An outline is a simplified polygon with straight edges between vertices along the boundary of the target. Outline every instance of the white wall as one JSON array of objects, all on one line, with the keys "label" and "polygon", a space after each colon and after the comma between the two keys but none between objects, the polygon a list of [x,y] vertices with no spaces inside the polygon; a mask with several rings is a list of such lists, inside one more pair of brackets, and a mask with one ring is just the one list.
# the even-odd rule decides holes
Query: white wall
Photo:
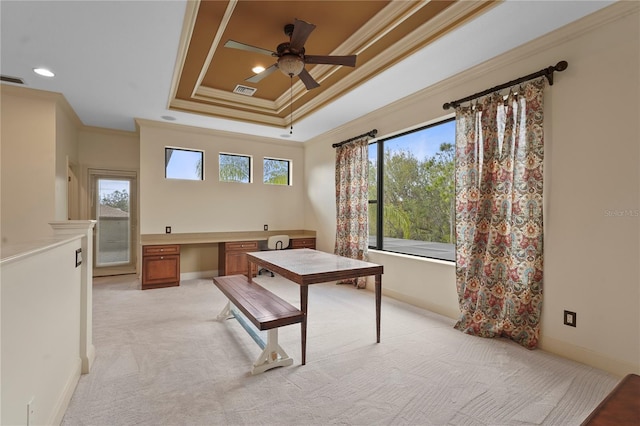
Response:
[{"label": "white wall", "polygon": [[[305,147],[307,198],[306,228],[317,230],[320,250],[332,251],[335,237],[335,203],[333,189],[317,182],[334,181],[335,151],[330,144],[377,127],[380,137],[443,118],[448,114],[442,108],[443,103],[474,93],[565,60],[569,63],[568,70],[555,75],[556,83],[545,92],[545,261],[544,296],[540,347],[620,375],[640,371],[640,221],[636,214],[640,208],[639,96],[640,44],[638,5],[630,2],[620,2],[599,13],[460,74],[307,143]],[[455,318],[458,313],[454,265],[373,252],[369,259],[384,265],[383,287],[386,294]],[[577,328],[563,326],[564,309],[577,312]],[[606,211],[631,211],[631,216],[608,217]]]},{"label": "white wall", "polygon": [[60,424],[81,373],[80,344],[80,309],[81,267],[75,267],[75,250],[80,248],[82,235],[61,237],[44,245],[35,245],[24,251],[25,255],[9,259],[4,256],[13,248],[4,246],[0,277],[1,283],[1,325],[2,345],[0,354],[2,366],[1,388],[1,425],[27,424],[27,404],[32,401],[32,412],[29,425]]},{"label": "white wall", "polygon": [[[174,233],[234,231],[262,231],[264,223],[269,225],[269,230],[288,229],[303,229],[304,219],[304,189],[303,178],[304,164],[303,145],[295,142],[285,143],[269,139],[139,120],[140,136],[140,234],[156,234],[165,232],[165,226],[171,226]],[[201,150],[205,152],[204,181],[165,179],[165,147],[172,147]],[[253,184],[218,182],[218,156],[220,152],[249,155],[253,158]],[[291,160],[293,175],[292,186],[266,185],[262,183],[264,156]]]}]

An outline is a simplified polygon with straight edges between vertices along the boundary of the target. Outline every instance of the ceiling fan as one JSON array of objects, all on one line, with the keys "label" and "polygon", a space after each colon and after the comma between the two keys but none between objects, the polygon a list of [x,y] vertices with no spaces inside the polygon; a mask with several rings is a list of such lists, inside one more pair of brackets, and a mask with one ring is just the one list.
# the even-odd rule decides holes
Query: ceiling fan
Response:
[{"label": "ceiling fan", "polygon": [[235,41],[229,40],[225,43],[225,47],[259,53],[279,58],[276,63],[267,68],[263,71],[245,80],[252,83],[257,83],[278,69],[286,75],[292,78],[297,75],[304,84],[307,91],[320,86],[305,68],[305,64],[317,64],[340,65],[355,67],[356,55],[338,56],[306,55],[304,45],[307,39],[316,26],[301,20],[295,19],[293,24],[285,24],[284,31],[291,41],[279,44],[275,52]]}]

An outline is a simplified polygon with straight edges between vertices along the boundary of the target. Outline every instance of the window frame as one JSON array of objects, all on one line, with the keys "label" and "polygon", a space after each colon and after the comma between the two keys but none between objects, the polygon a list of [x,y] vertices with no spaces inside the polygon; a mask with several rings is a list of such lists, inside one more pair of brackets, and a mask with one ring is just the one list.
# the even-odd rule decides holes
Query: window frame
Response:
[{"label": "window frame", "polygon": [[[292,160],[288,159],[279,158],[273,157],[263,157],[263,184],[278,186],[292,186]],[[274,183],[265,181],[265,170],[264,165],[267,160],[274,161],[279,161],[287,163],[287,183]]]},{"label": "window frame", "polygon": [[[196,181],[205,181],[205,152],[206,151],[192,148],[187,148],[171,146],[165,146],[165,160],[164,175],[165,179],[177,180]],[[167,160],[167,150],[198,153],[200,154],[201,166],[200,175],[200,179],[194,179],[186,177],[172,177],[168,176],[168,169],[169,163]]]},{"label": "window frame", "polygon": [[[375,216],[376,220],[375,227],[375,239],[371,245],[372,241],[370,234],[368,248],[372,250],[394,253],[449,262],[455,262],[455,243],[442,243],[435,241],[423,241],[427,243],[447,244],[453,246],[453,260],[448,258],[411,253],[395,250],[391,250],[384,247],[384,172],[384,158],[385,146],[384,142],[451,122],[455,122],[455,116],[439,119],[427,124],[383,138],[371,141],[369,146],[376,144],[376,159],[377,163],[376,178],[377,189],[375,194],[376,198],[368,200],[368,208],[375,206],[376,211]],[[453,142],[455,155],[455,130]],[[453,230],[455,235],[455,219],[454,217]],[[420,240],[406,240],[409,241],[422,241]],[[455,180],[455,168],[453,179]]]},{"label": "window frame", "polygon": [[[253,183],[253,155],[235,153],[223,152],[218,152],[218,178],[219,182],[230,183],[236,183],[249,184]],[[221,161],[220,161],[223,156],[231,157],[235,157],[246,158],[248,161],[248,181],[234,180],[226,180],[222,179],[221,172]]]}]

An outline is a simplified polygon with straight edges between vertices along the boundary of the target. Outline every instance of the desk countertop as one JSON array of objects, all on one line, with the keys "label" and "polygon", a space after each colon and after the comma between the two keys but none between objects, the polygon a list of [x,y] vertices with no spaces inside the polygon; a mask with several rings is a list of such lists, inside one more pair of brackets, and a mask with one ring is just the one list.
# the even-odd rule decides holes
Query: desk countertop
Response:
[{"label": "desk countertop", "polygon": [[199,244],[229,242],[240,241],[260,241],[267,240],[269,236],[276,235],[289,235],[290,238],[316,238],[316,232],[307,230],[284,230],[280,231],[251,231],[229,232],[184,233],[160,234],[142,234],[140,237],[140,245],[147,245],[178,244]]}]

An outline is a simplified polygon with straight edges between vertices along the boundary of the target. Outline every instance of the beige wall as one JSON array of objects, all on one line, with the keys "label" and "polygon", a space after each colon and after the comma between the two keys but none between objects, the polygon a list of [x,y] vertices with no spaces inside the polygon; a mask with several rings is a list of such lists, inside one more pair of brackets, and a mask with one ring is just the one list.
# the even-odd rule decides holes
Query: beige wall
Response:
[{"label": "beige wall", "polygon": [[80,167],[79,183],[81,189],[80,206],[83,219],[91,219],[89,199],[90,194],[89,169],[95,169],[130,172],[138,173],[140,161],[139,154],[140,147],[138,134],[134,132],[128,132],[89,127],[82,127],[78,134],[79,141],[78,156]]},{"label": "beige wall", "polygon": [[[303,229],[304,219],[304,193],[303,176],[304,164],[303,145],[299,143],[284,143],[268,139],[140,120],[139,124],[140,130],[140,234],[156,234],[165,232],[165,226],[171,226],[174,233],[233,231],[262,231],[264,223],[269,225],[269,230],[288,229]],[[173,147],[201,150],[205,152],[204,181],[194,181],[165,179],[165,147]],[[220,152],[249,155],[253,158],[253,183],[247,184],[218,182],[218,156]],[[265,156],[291,160],[293,175],[292,186],[267,185],[262,183],[262,163]]]},{"label": "beige wall", "polygon": [[68,168],[73,164],[78,163],[78,128],[81,123],[65,101],[58,101],[56,104],[56,142],[55,146],[56,152],[55,181],[55,215],[54,220],[69,220],[68,205],[68,191],[69,187],[68,180]]},{"label": "beige wall", "polygon": [[8,86],[3,84],[1,88],[1,131],[0,148],[2,152],[1,161],[1,230],[3,243],[13,243],[33,240],[53,233],[48,223],[56,218],[56,163],[57,159],[56,144],[56,96],[53,94]]},{"label": "beige wall", "polygon": [[[320,249],[332,252],[335,232],[335,206],[333,190],[317,183],[333,179],[335,153],[330,143],[377,128],[379,137],[445,117],[442,104],[530,73],[565,59],[570,67],[556,77],[556,84],[548,89],[545,96],[545,257],[544,300],[540,347],[620,375],[640,371],[640,247],[640,219],[636,215],[640,208],[639,95],[639,20],[637,3],[621,2],[604,11],[470,70],[307,143],[305,148],[307,193],[306,228],[317,230]],[[454,265],[397,256],[378,252],[370,255],[372,261],[384,264],[383,286],[387,294],[456,318],[457,302]],[[562,325],[564,309],[577,312],[577,328]],[[631,211],[631,216],[611,217],[609,211]]]},{"label": "beige wall", "polygon": [[[617,373],[640,372],[640,223],[636,216],[614,216],[618,212],[638,212],[640,193],[638,107],[639,44],[637,3],[620,2],[596,15],[486,63],[303,144],[285,142],[140,120],[140,134],[82,128],[77,135],[77,160],[83,172],[79,179],[83,192],[87,192],[87,168],[139,171],[140,233],[163,233],[165,225],[173,226],[173,232],[203,232],[261,230],[264,223],[272,229],[316,229],[318,248],[332,253],[335,233],[334,156],[332,143],[377,127],[381,137],[446,117],[440,105],[566,59],[570,68],[556,77],[556,84],[545,95],[546,158],[545,163],[545,274],[541,348]],[[1,174],[1,227],[3,243],[30,240],[52,233],[48,224],[65,210],[58,198],[63,191],[61,159],[74,160],[72,117],[64,118],[57,105],[61,96],[2,85]],[[457,304],[453,264],[371,252],[371,260],[385,265],[384,287],[387,294],[456,318]],[[205,150],[205,182],[195,182],[164,179],[164,146]],[[218,183],[218,152],[246,154],[254,157],[254,184]],[[293,187],[262,185],[262,159],[265,155],[293,160]],[[215,268],[216,246],[201,251],[185,247],[185,273]],[[563,309],[577,311],[577,329],[562,325]],[[88,209],[85,197],[82,210],[87,219]]]},{"label": "beige wall", "polygon": [[[0,382],[2,415],[0,421],[1,425],[55,425],[60,423],[73,393],[81,373],[81,269],[71,260],[82,244],[82,235],[53,238],[45,244],[29,246],[25,244],[15,251],[16,256],[3,260],[0,268],[1,292],[2,345],[0,355],[2,366],[2,374]],[[27,423],[27,404],[33,400],[33,414]]]}]

